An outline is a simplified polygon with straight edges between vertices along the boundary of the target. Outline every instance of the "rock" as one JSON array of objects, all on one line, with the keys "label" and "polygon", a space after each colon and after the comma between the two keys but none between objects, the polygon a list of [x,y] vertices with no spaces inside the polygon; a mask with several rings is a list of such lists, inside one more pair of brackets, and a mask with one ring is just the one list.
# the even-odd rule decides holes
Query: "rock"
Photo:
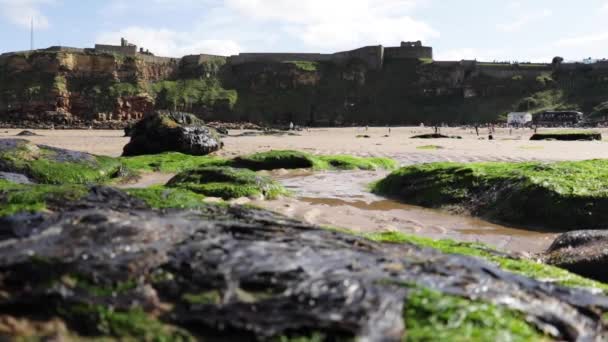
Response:
[{"label": "rock", "polygon": [[131,156],[149,154],[155,154],[173,151],[193,155],[206,155],[222,148],[223,144],[220,139],[219,135],[215,129],[205,126],[202,120],[191,114],[177,112],[161,111],[157,111],[145,116],[143,119],[133,126],[131,133],[131,141],[124,147],[123,156]]},{"label": "rock", "polygon": [[577,274],[604,282],[608,282],[608,231],[604,230],[583,230],[581,231],[574,231],[562,234],[556,239],[542,257],[543,261],[548,264],[556,266]]},{"label": "rock", "polygon": [[62,149],[44,145],[37,145],[27,140],[21,139],[0,139],[0,172],[21,174],[38,183],[53,184],[81,184],[99,182],[119,175],[123,168],[121,163],[115,158],[97,156],[87,153]]},{"label": "rock", "polygon": [[34,132],[28,130],[24,130],[15,135],[18,136],[40,136]]},{"label": "rock", "polygon": [[462,137],[460,136],[448,136],[440,134],[434,133],[432,134],[427,134],[412,136],[411,139],[462,139]]},{"label": "rock", "polygon": [[45,216],[41,222],[24,222],[31,232],[17,239],[2,240],[0,250],[0,307],[4,315],[46,322],[59,318],[81,336],[97,336],[147,332],[160,339],[175,340],[184,333],[176,328],[158,327],[158,321],[187,329],[195,336],[210,337],[214,340],[264,340],[300,333],[319,332],[332,340],[342,338],[373,341],[400,341],[406,332],[403,319],[405,305],[417,286],[469,300],[480,300],[523,312],[526,320],[557,340],[600,341],[608,332],[600,316],[608,310],[608,298],[582,290],[562,287],[505,272],[494,265],[474,258],[447,254],[409,244],[379,244],[360,237],[320,229],[265,211],[247,207],[210,206],[198,211],[150,210],[118,190],[99,188],[89,197]]},{"label": "rock", "polygon": [[26,176],[22,174],[17,173],[5,172],[1,172],[0,170],[0,180],[3,180],[18,184],[32,184],[32,181]]}]

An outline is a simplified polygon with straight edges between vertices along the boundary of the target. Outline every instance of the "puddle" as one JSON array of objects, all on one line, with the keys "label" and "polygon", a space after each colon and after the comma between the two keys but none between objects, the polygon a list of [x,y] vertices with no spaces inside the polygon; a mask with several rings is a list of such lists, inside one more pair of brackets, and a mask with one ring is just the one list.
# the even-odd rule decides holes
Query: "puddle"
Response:
[{"label": "puddle", "polygon": [[496,224],[472,217],[452,214],[444,211],[429,209],[405,204],[372,194],[367,190],[370,183],[384,177],[388,173],[384,171],[367,172],[363,170],[354,172],[325,172],[317,173],[281,172],[272,175],[295,195],[275,201],[255,202],[255,204],[313,224],[348,228],[363,232],[396,231],[434,238],[446,238],[461,241],[480,242],[495,246],[500,249],[518,252],[540,252],[548,247],[557,234],[539,232]]}]

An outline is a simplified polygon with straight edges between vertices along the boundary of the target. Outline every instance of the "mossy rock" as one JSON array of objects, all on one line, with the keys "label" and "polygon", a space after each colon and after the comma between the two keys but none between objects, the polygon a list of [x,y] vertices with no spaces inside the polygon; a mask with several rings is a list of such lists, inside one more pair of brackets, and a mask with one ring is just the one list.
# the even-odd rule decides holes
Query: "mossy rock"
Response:
[{"label": "mossy rock", "polygon": [[218,157],[210,156],[194,156],[177,152],[167,152],[159,154],[138,156],[130,157],[123,157],[119,160],[129,169],[139,171],[171,173],[175,173],[204,166],[224,166],[230,163],[228,160]]},{"label": "mossy rock", "polygon": [[528,226],[543,227],[554,230],[604,229],[608,220],[608,160],[591,160],[590,161],[547,163],[534,162],[524,163],[436,163],[406,167],[396,171],[373,186],[374,192],[400,199],[408,203],[429,207],[463,210],[493,220]]},{"label": "mossy rock", "polygon": [[133,156],[151,154],[156,154],[166,152],[179,152],[192,155],[206,155],[222,148],[223,144],[217,131],[210,127],[204,126],[203,120],[198,119],[194,114],[166,111],[157,111],[147,115],[130,129],[131,140],[123,149],[123,156]]},{"label": "mossy rock", "polygon": [[213,197],[220,197],[224,199],[229,199],[245,197],[257,197],[262,196],[267,199],[273,199],[287,192],[282,186],[268,177],[257,174],[251,170],[228,167],[201,167],[195,169],[186,171],[177,175],[168,182],[167,186],[173,188],[182,188],[203,195]]},{"label": "mossy rock", "polygon": [[532,136],[530,140],[536,141],[543,140],[568,141],[602,141],[602,134],[598,132],[590,131],[556,131],[558,132],[537,133]]},{"label": "mossy rock", "polygon": [[317,156],[305,152],[286,150],[272,150],[274,151],[256,153],[248,156],[238,157],[233,160],[233,166],[257,170],[294,169],[310,168],[317,170],[328,170],[332,169],[341,170],[352,170],[359,169],[364,170],[389,169],[396,169],[397,163],[393,160],[388,158],[374,157],[367,158],[344,155]]},{"label": "mossy rock", "polygon": [[100,183],[119,176],[124,170],[122,164],[116,159],[103,156],[97,156],[82,152],[71,151],[42,145],[37,145],[26,140],[16,139],[1,139],[0,144],[0,171],[25,175],[36,182],[46,184],[77,184]]}]

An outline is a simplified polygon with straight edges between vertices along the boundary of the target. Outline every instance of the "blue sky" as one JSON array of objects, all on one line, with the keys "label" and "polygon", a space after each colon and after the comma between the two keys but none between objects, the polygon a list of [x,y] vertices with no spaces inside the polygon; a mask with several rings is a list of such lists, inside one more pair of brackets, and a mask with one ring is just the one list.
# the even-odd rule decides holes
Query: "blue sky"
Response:
[{"label": "blue sky", "polygon": [[158,55],[175,56],[196,53],[234,54],[240,52],[277,52],[281,51],[332,52],[368,45],[398,45],[401,40],[421,40],[434,47],[436,60],[479,59],[486,60],[548,61],[557,54],[571,60],[608,57],[608,0],[484,0],[197,0],[88,0],[0,0],[0,52],[24,50],[29,49],[29,21],[34,16],[36,24],[35,45],[39,48],[57,45],[91,48],[96,42],[117,43],[122,36]]}]

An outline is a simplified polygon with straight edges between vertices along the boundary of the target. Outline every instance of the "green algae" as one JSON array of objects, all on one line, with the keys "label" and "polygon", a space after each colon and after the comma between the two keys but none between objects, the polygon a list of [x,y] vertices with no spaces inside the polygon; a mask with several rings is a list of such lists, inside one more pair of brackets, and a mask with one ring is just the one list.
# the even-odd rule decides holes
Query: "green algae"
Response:
[{"label": "green algae", "polygon": [[228,161],[222,158],[209,156],[196,156],[188,155],[177,152],[168,152],[163,154],[151,155],[146,155],[131,157],[123,157],[119,159],[126,167],[133,170],[154,172],[171,173],[175,173],[203,166],[223,166],[228,164]]},{"label": "green algae", "polygon": [[50,185],[28,184],[17,184],[2,180],[0,180],[0,217],[12,215],[25,212],[32,213],[44,211],[48,209],[50,204],[61,204],[70,201],[75,201],[85,196],[89,192],[87,187],[80,185]]},{"label": "green algae", "polygon": [[608,285],[600,282],[585,278],[556,267],[540,263],[533,260],[511,257],[499,252],[484,244],[476,243],[457,242],[452,240],[436,240],[404,234],[397,232],[384,232],[380,233],[365,234],[364,237],[368,238],[374,241],[385,243],[409,243],[420,246],[436,249],[444,253],[464,255],[481,258],[496,264],[505,270],[542,281],[550,282],[570,287],[589,288],[603,291],[608,293]]},{"label": "green algae", "polygon": [[262,196],[267,199],[274,199],[281,195],[287,194],[287,191],[278,183],[268,177],[259,175],[250,170],[227,167],[203,167],[183,172],[171,179],[167,185],[168,187],[185,189],[202,195],[227,199],[246,197]]},{"label": "green algae", "polygon": [[114,158],[102,156],[85,155],[81,156],[79,161],[63,161],[57,160],[58,151],[42,146],[37,146],[26,141],[22,141],[17,144],[16,148],[12,149],[8,149],[0,152],[0,164],[4,171],[19,173],[27,175],[40,183],[49,184],[78,184],[101,183],[117,176],[121,172],[123,167],[121,163]]},{"label": "green algae", "polygon": [[414,289],[408,295],[403,312],[406,331],[403,341],[529,341],[550,340],[545,337],[526,321],[523,314],[496,305],[443,294],[427,289]]},{"label": "green algae", "polygon": [[127,189],[126,192],[132,196],[141,199],[150,207],[160,209],[172,208],[187,209],[193,209],[200,208],[206,205],[203,201],[205,197],[201,195],[185,189],[179,188],[170,188],[163,186],[155,186],[151,187],[138,189]]},{"label": "green algae", "polygon": [[455,207],[489,219],[511,223],[566,230],[602,228],[608,217],[608,160],[589,160],[588,161],[545,163],[538,162],[516,163],[434,163],[401,168],[382,180],[372,185],[372,190],[376,193],[398,198],[408,203],[434,208]]},{"label": "green algae", "polygon": [[247,168],[255,170],[294,169],[305,168],[309,168],[317,170],[327,170],[331,169],[346,170],[363,169],[361,170],[393,169],[397,167],[397,163],[394,160],[386,158],[365,158],[345,155],[325,156],[316,156],[305,152],[286,150],[281,151],[273,150],[273,151],[257,153],[248,156],[238,157],[234,159],[233,166]]},{"label": "green algae", "polygon": [[196,339],[186,331],[163,323],[149,314],[138,308],[127,310],[115,310],[101,305],[81,304],[76,304],[63,308],[59,308],[59,314],[71,323],[78,326],[90,336],[111,336],[122,339],[132,339],[142,341],[153,341],[157,342],[174,341],[195,341]]}]

